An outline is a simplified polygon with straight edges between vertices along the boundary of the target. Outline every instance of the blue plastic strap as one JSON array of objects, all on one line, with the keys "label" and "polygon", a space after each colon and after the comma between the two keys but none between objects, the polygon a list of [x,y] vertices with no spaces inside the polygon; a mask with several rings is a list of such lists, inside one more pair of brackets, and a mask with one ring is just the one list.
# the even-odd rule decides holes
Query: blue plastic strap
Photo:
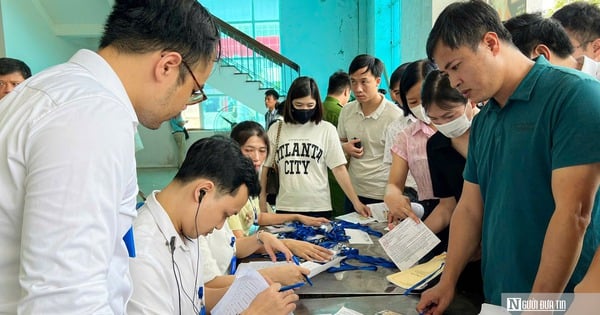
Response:
[{"label": "blue plastic strap", "polygon": [[133,258],[136,257],[135,243],[134,238],[133,225],[126,233],[123,237],[123,240],[126,246],[128,253],[129,257]]}]

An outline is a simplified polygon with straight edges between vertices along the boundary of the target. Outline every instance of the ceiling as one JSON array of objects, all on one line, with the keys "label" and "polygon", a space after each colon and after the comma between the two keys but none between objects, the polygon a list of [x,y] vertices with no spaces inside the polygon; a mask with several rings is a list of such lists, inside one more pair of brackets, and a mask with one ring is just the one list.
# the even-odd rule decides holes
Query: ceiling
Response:
[{"label": "ceiling", "polygon": [[34,6],[42,17],[47,21],[51,28],[57,36],[69,37],[85,39],[86,38],[93,38],[97,39],[102,33],[103,25],[107,17],[111,10],[114,0],[31,0]]}]

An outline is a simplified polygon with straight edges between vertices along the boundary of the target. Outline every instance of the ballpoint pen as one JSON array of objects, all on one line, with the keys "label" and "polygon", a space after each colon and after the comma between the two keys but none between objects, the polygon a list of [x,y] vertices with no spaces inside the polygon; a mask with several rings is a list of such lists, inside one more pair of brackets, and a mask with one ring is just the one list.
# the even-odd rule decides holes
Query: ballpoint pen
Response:
[{"label": "ballpoint pen", "polygon": [[286,286],[282,286],[279,290],[281,292],[297,288],[301,287],[306,284],[304,283],[306,282],[299,282],[294,284]]},{"label": "ballpoint pen", "polygon": [[439,271],[444,267],[445,263],[443,261],[440,266],[435,271],[431,273],[421,280],[406,290],[403,294],[405,296],[410,294],[411,292],[425,283],[429,281],[435,276],[437,275],[438,271]]},{"label": "ballpoint pen", "polygon": [[[300,264],[300,263],[297,257],[293,255],[292,256],[292,260],[295,264],[299,266]],[[313,284],[309,277],[307,275],[303,275],[303,276],[310,286],[313,286]]]}]

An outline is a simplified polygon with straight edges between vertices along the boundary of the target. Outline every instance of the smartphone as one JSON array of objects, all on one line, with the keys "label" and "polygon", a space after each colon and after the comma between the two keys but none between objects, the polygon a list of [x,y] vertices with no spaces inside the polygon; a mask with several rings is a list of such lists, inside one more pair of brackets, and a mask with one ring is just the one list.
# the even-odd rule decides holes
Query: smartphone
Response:
[{"label": "smartphone", "polygon": [[[359,142],[354,143],[354,147],[359,149],[362,148],[362,144],[360,140]],[[355,137],[352,138],[353,140],[358,138]]]}]

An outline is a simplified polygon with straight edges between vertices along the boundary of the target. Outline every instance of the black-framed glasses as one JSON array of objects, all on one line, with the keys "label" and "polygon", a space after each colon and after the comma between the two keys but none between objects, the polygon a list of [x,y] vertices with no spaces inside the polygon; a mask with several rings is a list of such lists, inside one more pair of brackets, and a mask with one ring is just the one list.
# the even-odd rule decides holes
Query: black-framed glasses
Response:
[{"label": "black-framed glasses", "polygon": [[207,100],[208,97],[206,95],[203,90],[203,85],[200,85],[188,64],[184,61],[182,60],[183,65],[184,65],[189,72],[196,85],[198,86],[198,89],[193,91],[186,105],[191,105],[198,104]]}]

